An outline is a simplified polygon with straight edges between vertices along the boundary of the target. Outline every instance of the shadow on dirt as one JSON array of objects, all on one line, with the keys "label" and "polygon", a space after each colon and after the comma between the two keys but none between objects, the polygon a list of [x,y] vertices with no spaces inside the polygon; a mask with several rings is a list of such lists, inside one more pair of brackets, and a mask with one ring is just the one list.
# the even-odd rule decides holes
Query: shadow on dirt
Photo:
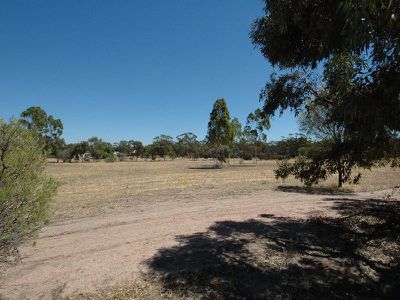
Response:
[{"label": "shadow on dirt", "polygon": [[194,169],[192,170],[201,169],[219,169],[236,168],[253,168],[258,166],[254,164],[224,164],[222,165],[218,164],[214,164],[212,165],[208,164],[206,165],[199,165],[189,166],[188,169]]},{"label": "shadow on dirt", "polygon": [[304,220],[288,218],[278,218],[271,214],[263,214],[257,218],[241,222],[229,221],[216,222],[207,231],[191,235],[177,237],[178,246],[162,249],[147,263],[151,271],[148,278],[159,281],[165,289],[180,293],[186,297],[194,296],[206,299],[343,299],[396,298],[400,293],[400,267],[399,263],[400,251],[400,202],[371,199],[364,201],[345,198],[324,200],[333,202],[333,209],[339,213],[337,218],[319,216]]},{"label": "shadow on dirt", "polygon": [[223,168],[219,165],[195,165],[197,166],[192,166],[188,167],[188,169],[195,170],[219,170]]},{"label": "shadow on dirt", "polygon": [[350,195],[355,193],[352,190],[340,189],[336,187],[317,187],[293,186],[289,186],[281,185],[275,188],[277,189],[275,190],[279,191],[291,193],[302,193],[309,194],[330,195]]}]

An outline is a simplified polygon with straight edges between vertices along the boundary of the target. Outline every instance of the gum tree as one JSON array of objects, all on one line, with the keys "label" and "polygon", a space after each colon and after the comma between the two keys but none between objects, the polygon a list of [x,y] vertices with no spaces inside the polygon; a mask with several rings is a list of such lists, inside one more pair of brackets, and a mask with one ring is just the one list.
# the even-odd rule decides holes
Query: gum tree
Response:
[{"label": "gum tree", "polygon": [[[272,76],[260,96],[264,104],[263,111],[267,116],[290,109],[298,113],[307,110],[307,103],[313,102],[323,106],[332,122],[342,124],[347,136],[347,154],[361,166],[368,166],[372,162],[386,157],[397,158],[399,152],[392,146],[400,131],[400,1],[395,1],[313,0],[265,0],[265,15],[255,21],[251,33],[252,41],[269,61],[280,69],[279,75]],[[320,97],[317,90],[325,85],[329,86],[331,96],[335,97],[334,101],[330,98]],[[324,80],[321,73],[330,74],[329,80]]]},{"label": "gum tree", "polygon": [[210,119],[208,125],[208,130],[206,140],[212,145],[215,155],[215,157],[221,164],[226,161],[226,159],[229,155],[229,145],[231,145],[234,139],[234,131],[230,119],[230,115],[225,99],[217,99],[214,104],[212,110],[210,114]]}]

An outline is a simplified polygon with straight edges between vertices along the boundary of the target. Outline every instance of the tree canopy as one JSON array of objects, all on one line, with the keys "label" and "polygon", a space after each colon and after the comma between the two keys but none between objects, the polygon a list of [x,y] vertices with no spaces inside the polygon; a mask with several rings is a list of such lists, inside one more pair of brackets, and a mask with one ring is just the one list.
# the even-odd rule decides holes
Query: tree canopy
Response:
[{"label": "tree canopy", "polygon": [[[263,113],[269,116],[287,109],[292,109],[297,113],[307,109],[307,103],[313,102],[324,107],[329,120],[335,123],[340,123],[348,137],[347,152],[357,158],[360,164],[368,164],[373,160],[388,156],[388,152],[392,152],[391,157],[397,155],[392,146],[393,139],[399,136],[400,124],[400,1],[376,1],[330,0],[326,1],[312,0],[265,0],[265,15],[254,22],[251,34],[252,41],[269,61],[280,68],[280,74],[272,76],[260,96],[264,102]],[[329,91],[330,98],[320,92],[321,86]]]},{"label": "tree canopy", "polygon": [[226,161],[230,154],[230,150],[229,146],[231,146],[234,140],[235,136],[235,130],[238,128],[234,128],[231,122],[230,115],[227,105],[226,101],[223,99],[217,99],[214,104],[212,110],[210,114],[210,119],[208,125],[208,130],[206,139],[212,146],[214,151],[214,156],[221,164]]},{"label": "tree canopy", "polygon": [[45,110],[40,107],[30,107],[21,113],[21,122],[26,128],[35,132],[40,136],[43,143],[46,151],[51,152],[48,154],[56,154],[58,150],[64,146],[65,142],[61,138],[63,131],[63,124],[61,120],[55,118],[51,115],[48,115]]},{"label": "tree canopy", "polygon": [[231,124],[230,114],[227,105],[226,101],[223,99],[217,99],[214,104],[212,110],[210,114],[210,118],[208,126],[207,140],[212,144],[220,146],[221,145],[229,145],[233,140],[234,136],[234,132],[233,128]]}]

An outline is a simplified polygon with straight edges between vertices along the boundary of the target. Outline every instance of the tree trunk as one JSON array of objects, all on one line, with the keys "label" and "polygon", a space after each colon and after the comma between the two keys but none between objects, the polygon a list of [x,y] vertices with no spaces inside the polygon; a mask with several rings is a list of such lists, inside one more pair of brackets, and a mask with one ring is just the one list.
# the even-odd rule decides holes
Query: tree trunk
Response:
[{"label": "tree trunk", "polygon": [[258,156],[257,149],[257,144],[255,144],[255,163],[257,166],[257,154]]},{"label": "tree trunk", "polygon": [[341,188],[343,183],[343,172],[341,164],[339,162],[338,173],[338,187]]}]

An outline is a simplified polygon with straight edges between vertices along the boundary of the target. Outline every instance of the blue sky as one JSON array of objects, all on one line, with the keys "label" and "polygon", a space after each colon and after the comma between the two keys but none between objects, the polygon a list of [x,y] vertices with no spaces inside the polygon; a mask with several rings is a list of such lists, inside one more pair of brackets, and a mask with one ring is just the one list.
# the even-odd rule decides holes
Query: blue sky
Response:
[{"label": "blue sky", "polygon": [[[137,139],[149,144],[154,137],[162,133],[174,136],[187,131],[195,132],[202,140],[206,133],[209,116],[214,101],[219,98],[226,98],[232,117],[237,116],[244,124],[247,114],[259,106],[258,95],[274,69],[250,43],[249,34],[252,21],[262,15],[263,4],[262,0],[178,0],[128,1],[120,0],[39,1],[2,0],[0,6],[0,116],[6,120],[12,115],[16,116],[29,106],[40,106],[64,123],[64,137],[67,142],[74,142],[97,136],[111,142],[127,139]],[[297,132],[297,123],[292,115],[286,113],[283,117],[274,119],[268,135],[268,140],[276,140],[291,133]]]}]

